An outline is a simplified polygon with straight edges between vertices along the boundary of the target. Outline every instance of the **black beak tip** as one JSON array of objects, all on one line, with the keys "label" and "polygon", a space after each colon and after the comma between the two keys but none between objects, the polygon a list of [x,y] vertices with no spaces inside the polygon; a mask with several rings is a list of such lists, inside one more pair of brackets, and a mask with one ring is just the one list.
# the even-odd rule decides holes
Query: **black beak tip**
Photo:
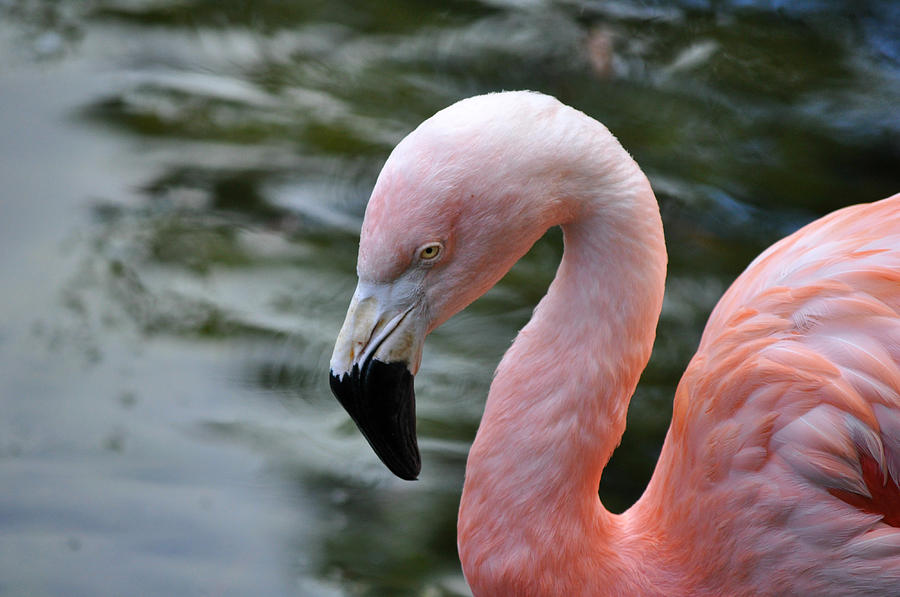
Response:
[{"label": "black beak tip", "polygon": [[405,363],[399,362],[386,363],[371,358],[363,364],[362,370],[355,364],[350,372],[337,375],[330,373],[330,386],[335,396],[349,414],[382,462],[398,477],[405,480],[416,480],[421,469],[421,462],[416,436],[415,402],[413,377]]}]

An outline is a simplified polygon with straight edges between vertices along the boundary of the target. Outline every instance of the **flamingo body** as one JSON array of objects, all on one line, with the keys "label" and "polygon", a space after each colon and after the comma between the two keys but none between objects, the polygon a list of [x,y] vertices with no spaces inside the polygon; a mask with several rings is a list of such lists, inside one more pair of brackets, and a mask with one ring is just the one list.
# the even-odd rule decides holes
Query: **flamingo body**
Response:
[{"label": "flamingo body", "polygon": [[755,260],[724,295],[710,317],[697,352],[676,391],[671,425],[652,481],[638,503],[620,516],[605,511],[596,494],[602,470],[623,434],[628,403],[651,352],[664,289],[666,253],[658,207],[646,177],[611,134],[600,123],[546,96],[522,91],[469,98],[438,113],[401,142],[386,163],[368,205],[360,243],[359,284],[332,359],[332,387],[380,457],[397,475],[413,479],[419,470],[412,385],[425,335],[492,286],[549,226],[562,226],[566,249],[555,280],[498,367],[468,461],[457,535],[464,573],[476,597],[646,595],[900,595],[900,196],[835,212],[780,241]]},{"label": "flamingo body", "polygon": [[665,526],[670,540],[701,547],[689,567],[697,592],[737,594],[900,594],[900,388],[900,195],[877,203],[846,208],[813,223],[771,247],[748,267],[721,299],[708,322],[699,347],[677,389],[672,423],[653,481],[632,514],[638,517],[657,516],[657,524]]}]

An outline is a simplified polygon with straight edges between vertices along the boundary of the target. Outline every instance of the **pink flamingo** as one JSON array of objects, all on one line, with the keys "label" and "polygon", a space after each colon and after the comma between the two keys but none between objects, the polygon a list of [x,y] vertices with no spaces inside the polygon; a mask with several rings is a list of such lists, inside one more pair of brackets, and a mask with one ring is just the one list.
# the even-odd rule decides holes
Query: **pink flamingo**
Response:
[{"label": "pink flamingo", "polygon": [[465,577],[476,596],[727,595],[900,595],[900,194],[876,203],[845,208],[811,224],[770,248],[752,263],[718,303],[676,393],[672,422],[654,475],[641,499],[620,516],[605,511],[596,494],[602,471],[622,435],[628,403],[650,354],[662,302],[667,258],[657,203],[646,177],[608,130],[596,121],[550,97],[530,92],[512,92],[465,99],[428,119],[396,147],[382,170],[367,208],[360,241],[357,288],[331,362],[332,389],[387,466],[402,478],[415,478],[419,470],[412,377],[418,368],[425,335],[491,287],[551,225],[563,226],[565,252],[554,282],[498,366],[478,433],[469,454],[459,516],[458,544]]}]

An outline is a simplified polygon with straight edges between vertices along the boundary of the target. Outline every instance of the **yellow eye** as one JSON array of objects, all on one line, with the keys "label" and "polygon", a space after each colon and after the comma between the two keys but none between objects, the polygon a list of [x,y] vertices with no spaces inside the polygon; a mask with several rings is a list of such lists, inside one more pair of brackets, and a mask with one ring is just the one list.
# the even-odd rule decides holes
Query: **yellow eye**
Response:
[{"label": "yellow eye", "polygon": [[427,261],[431,261],[435,259],[440,255],[442,247],[441,243],[431,243],[422,247],[419,251],[419,255],[420,259]]}]

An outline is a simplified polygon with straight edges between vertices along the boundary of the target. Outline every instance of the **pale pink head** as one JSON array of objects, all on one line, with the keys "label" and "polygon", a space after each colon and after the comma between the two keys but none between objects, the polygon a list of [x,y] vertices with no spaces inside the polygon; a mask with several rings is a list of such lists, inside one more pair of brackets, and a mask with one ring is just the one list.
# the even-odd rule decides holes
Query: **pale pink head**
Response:
[{"label": "pale pink head", "polygon": [[332,388],[383,461],[400,477],[415,478],[420,467],[416,445],[412,377],[418,368],[425,335],[493,286],[550,226],[571,218],[569,196],[580,192],[579,184],[596,184],[596,173],[577,170],[586,160],[575,159],[596,150],[587,131],[604,128],[593,120],[547,96],[529,92],[511,92],[474,97],[459,102],[430,117],[396,146],[379,176],[367,208],[361,234],[358,267],[359,284],[335,347],[331,365]]}]

